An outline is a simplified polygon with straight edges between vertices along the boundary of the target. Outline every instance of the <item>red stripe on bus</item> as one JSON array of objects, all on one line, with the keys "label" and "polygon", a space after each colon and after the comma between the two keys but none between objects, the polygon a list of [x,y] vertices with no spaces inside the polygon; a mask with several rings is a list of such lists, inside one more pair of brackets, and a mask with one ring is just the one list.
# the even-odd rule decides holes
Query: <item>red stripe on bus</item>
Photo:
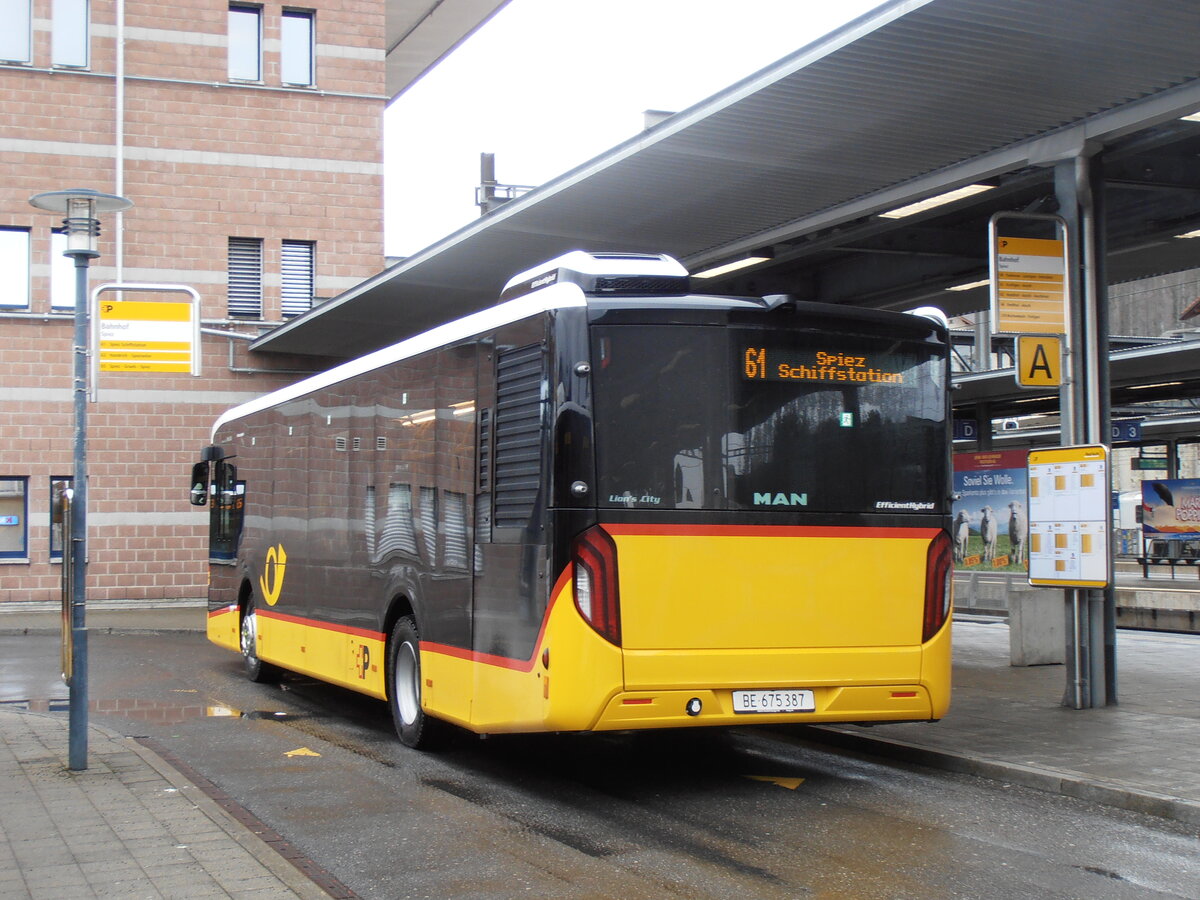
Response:
[{"label": "red stripe on bus", "polygon": [[207,615],[210,618],[231,613],[236,612],[236,606],[231,605],[229,606],[223,607],[216,610],[209,611]]},{"label": "red stripe on bus", "polygon": [[384,640],[386,635],[372,630],[315,620],[276,611],[271,609],[255,608],[256,615],[285,622],[353,636],[379,640]]},{"label": "red stripe on bus", "polygon": [[533,670],[543,642],[550,615],[572,574],[572,570],[569,565],[560,575],[555,584],[540,626],[533,650],[528,659],[511,658],[433,642],[421,641],[421,650],[448,656],[459,659],[521,672],[529,672]]},{"label": "red stripe on bus", "polygon": [[874,539],[930,539],[939,533],[940,529],[923,527],[853,526],[695,525],[671,524],[636,524],[602,523],[602,527],[612,535],[667,536],[809,537],[830,537]]},{"label": "red stripe on bus", "polygon": [[532,671],[536,657],[536,650],[529,660],[521,660],[483,653],[464,648],[430,642],[422,641],[420,647],[422,652],[429,652],[477,663],[523,672]]}]

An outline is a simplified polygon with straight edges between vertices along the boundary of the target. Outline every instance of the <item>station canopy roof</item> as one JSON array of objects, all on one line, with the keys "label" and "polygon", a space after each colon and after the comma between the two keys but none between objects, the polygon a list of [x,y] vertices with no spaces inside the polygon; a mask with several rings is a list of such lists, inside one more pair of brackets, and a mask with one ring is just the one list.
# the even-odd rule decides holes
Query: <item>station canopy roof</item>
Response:
[{"label": "station canopy roof", "polygon": [[510,0],[385,0],[386,80],[387,95],[393,99],[414,83],[506,4]]},{"label": "station canopy roof", "polygon": [[[666,252],[695,272],[756,253],[770,260],[730,275],[695,281],[696,289],[726,293],[791,293],[801,298],[891,309],[934,303],[954,314],[987,307],[987,288],[950,292],[947,288],[987,277],[987,220],[996,211],[1054,212],[1054,163],[1099,150],[1105,181],[1107,280],[1111,283],[1200,266],[1200,241],[1174,237],[1200,227],[1200,123],[1182,119],[1200,109],[1200,3],[1185,0],[895,0],[513,201],[255,341],[253,350],[350,358],[493,303],[510,275],[572,249]],[[900,219],[880,215],[968,184],[990,189]]]}]

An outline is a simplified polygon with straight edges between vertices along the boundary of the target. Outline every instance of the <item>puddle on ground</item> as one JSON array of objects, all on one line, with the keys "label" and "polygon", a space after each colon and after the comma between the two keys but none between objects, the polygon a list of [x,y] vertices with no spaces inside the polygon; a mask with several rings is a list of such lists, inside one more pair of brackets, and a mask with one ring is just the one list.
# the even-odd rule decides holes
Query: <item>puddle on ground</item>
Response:
[{"label": "puddle on ground", "polygon": [[[102,699],[90,701],[88,705],[89,712],[108,715],[116,715],[131,720],[164,724],[178,724],[195,718],[218,718],[263,719],[279,721],[294,721],[305,717],[280,711],[258,710],[244,711],[233,707],[216,704],[187,704],[176,701],[160,701],[141,699]],[[0,709],[17,709],[32,712],[69,712],[70,702],[68,698],[52,698],[48,699],[0,700]]]}]

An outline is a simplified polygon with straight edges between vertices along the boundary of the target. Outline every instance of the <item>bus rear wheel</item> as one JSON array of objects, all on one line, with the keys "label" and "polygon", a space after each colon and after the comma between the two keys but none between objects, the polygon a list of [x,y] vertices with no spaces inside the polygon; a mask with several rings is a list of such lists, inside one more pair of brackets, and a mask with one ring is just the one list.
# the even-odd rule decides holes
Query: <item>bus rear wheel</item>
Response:
[{"label": "bus rear wheel", "polygon": [[427,750],[439,745],[445,737],[445,724],[426,715],[421,704],[421,674],[419,633],[414,617],[405,616],[396,623],[388,645],[387,668],[387,690],[390,709],[397,734],[401,742],[410,748]]},{"label": "bus rear wheel", "polygon": [[282,671],[274,666],[259,659],[257,655],[257,619],[253,598],[248,598],[242,612],[240,631],[240,647],[243,657],[245,672],[249,680],[258,683],[275,683],[279,681]]}]

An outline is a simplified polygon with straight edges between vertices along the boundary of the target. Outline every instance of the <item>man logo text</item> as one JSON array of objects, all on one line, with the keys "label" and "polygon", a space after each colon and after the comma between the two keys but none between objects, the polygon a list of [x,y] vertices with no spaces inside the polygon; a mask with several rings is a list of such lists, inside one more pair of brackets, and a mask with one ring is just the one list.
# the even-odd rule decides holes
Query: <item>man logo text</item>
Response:
[{"label": "man logo text", "polygon": [[755,493],[753,500],[754,505],[786,506],[802,506],[807,505],[807,494],[788,493],[781,493]]}]

